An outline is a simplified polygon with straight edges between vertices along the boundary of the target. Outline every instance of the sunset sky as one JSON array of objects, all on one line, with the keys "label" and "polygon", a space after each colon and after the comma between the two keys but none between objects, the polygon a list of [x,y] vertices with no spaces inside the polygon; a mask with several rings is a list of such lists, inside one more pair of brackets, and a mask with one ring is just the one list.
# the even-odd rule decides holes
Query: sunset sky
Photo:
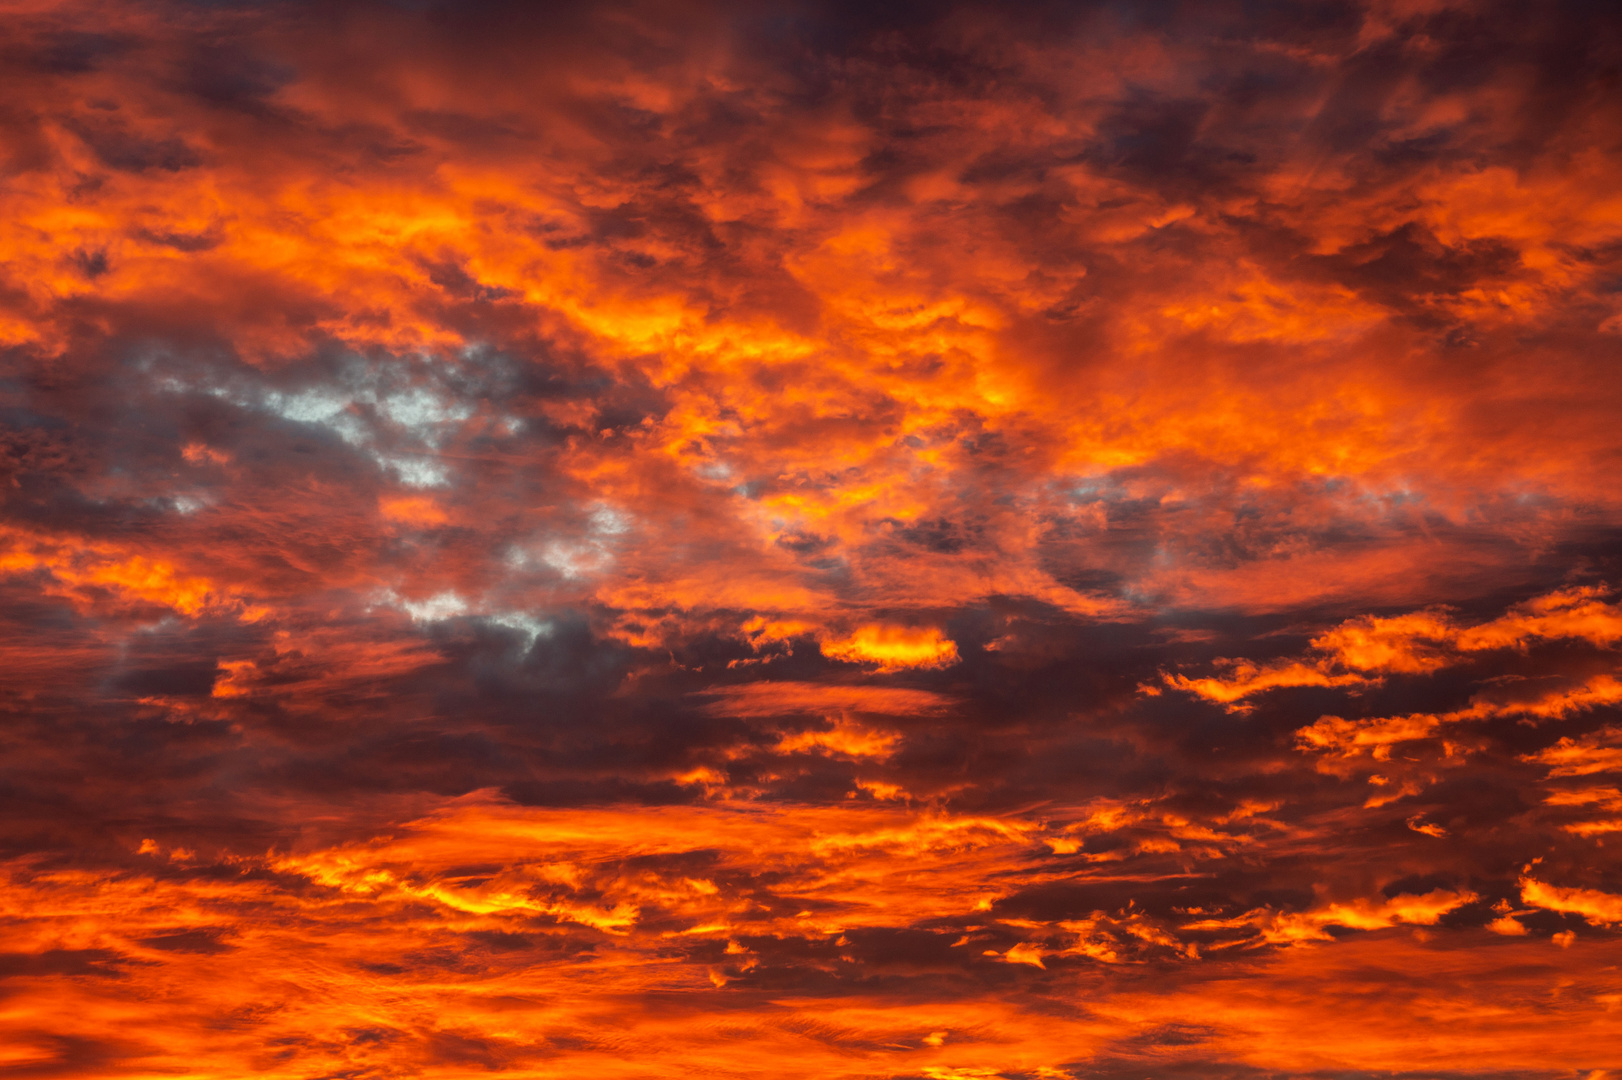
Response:
[{"label": "sunset sky", "polygon": [[1598,1080],[1622,1078],[1622,21],[1612,3],[1444,0],[977,3],[0,0],[0,1078],[802,1080]]}]

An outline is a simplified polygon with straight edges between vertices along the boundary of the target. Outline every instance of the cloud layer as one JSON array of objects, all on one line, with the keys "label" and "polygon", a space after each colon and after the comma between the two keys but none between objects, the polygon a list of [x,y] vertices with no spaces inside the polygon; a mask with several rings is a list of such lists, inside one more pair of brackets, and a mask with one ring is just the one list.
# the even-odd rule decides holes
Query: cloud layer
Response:
[{"label": "cloud layer", "polygon": [[0,1075],[999,1077],[1588,1076],[1616,1068],[1622,877],[1605,843],[1622,828],[1622,498],[1622,109],[1618,20],[1592,5],[1387,0],[1286,5],[15,3],[0,34],[0,770]]}]

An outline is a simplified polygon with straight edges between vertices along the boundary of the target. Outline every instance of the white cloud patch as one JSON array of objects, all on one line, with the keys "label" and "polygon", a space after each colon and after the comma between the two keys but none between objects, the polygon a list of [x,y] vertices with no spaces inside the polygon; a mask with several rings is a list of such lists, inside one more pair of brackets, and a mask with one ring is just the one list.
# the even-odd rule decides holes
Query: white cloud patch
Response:
[{"label": "white cloud patch", "polygon": [[531,648],[540,637],[550,637],[555,630],[552,623],[537,618],[533,615],[525,612],[507,612],[486,616],[486,620],[492,624],[516,630],[525,637],[525,649]]},{"label": "white cloud patch", "polygon": [[[195,386],[169,375],[158,383],[174,393],[201,390],[237,405],[328,430],[353,447],[363,450],[382,468],[392,472],[402,484],[413,487],[439,487],[451,483],[450,471],[437,454],[446,441],[480,420],[478,381],[466,371],[424,356],[380,362],[351,359],[322,382],[295,389],[275,389],[240,378],[228,383]],[[522,429],[522,423],[509,415],[488,417],[490,432],[509,436]]]},{"label": "white cloud patch", "polygon": [[446,591],[423,600],[417,601],[394,599],[393,603],[408,614],[414,621],[424,622],[440,621],[467,613],[468,609],[467,603],[453,591]]},{"label": "white cloud patch", "polygon": [[508,553],[507,563],[517,571],[538,563],[558,572],[566,578],[573,579],[606,570],[614,559],[617,539],[630,531],[633,523],[630,517],[614,507],[599,503],[589,512],[582,535],[571,537],[555,536],[537,540],[528,546],[516,546]]}]

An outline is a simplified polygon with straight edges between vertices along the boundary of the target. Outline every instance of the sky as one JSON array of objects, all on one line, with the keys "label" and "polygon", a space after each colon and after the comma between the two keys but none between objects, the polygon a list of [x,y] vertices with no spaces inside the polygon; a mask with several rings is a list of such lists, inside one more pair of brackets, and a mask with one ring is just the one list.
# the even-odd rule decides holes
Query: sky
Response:
[{"label": "sky", "polygon": [[1622,190],[1622,21],[1608,3],[1460,0],[980,3],[3,0],[0,25],[0,1077],[1005,1080],[1606,1080],[1622,1073]]}]

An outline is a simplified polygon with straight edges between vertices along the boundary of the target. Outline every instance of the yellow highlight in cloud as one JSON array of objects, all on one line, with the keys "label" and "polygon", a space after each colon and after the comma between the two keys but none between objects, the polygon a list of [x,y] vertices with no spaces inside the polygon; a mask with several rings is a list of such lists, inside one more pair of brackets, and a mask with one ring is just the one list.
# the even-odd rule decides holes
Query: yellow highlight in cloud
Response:
[{"label": "yellow highlight in cloud", "polygon": [[939,629],[931,627],[917,628],[875,624],[860,627],[847,638],[824,641],[821,645],[822,654],[830,658],[849,662],[877,664],[880,671],[891,671],[913,668],[943,668],[958,662],[959,655],[956,643],[945,637]]}]

